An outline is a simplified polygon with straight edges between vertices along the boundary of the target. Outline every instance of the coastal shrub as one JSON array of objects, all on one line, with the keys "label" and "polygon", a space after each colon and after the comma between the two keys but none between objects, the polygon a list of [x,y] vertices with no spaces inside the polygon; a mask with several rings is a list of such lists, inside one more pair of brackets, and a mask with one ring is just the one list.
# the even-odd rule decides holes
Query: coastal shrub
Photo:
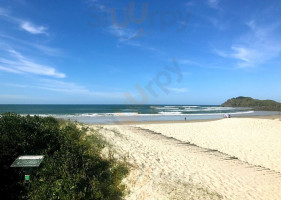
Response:
[{"label": "coastal shrub", "polygon": [[[0,185],[1,199],[63,199],[67,200],[76,199],[119,199],[123,196],[125,187],[120,183],[128,171],[126,165],[111,158],[106,160],[99,155],[105,144],[98,133],[86,134],[87,128],[78,129],[74,123],[67,121],[59,121],[51,117],[44,118],[36,116],[22,116],[11,113],[4,113],[0,119]],[[10,167],[11,163],[20,155],[44,155],[45,157],[39,168],[32,169],[30,183],[24,183],[23,180],[24,173],[23,169]]]}]

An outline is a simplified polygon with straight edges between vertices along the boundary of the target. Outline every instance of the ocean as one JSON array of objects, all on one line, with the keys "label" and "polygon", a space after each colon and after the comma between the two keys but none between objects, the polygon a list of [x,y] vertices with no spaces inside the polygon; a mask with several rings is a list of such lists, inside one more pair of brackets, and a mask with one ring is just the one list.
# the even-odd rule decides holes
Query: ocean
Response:
[{"label": "ocean", "polygon": [[276,112],[270,112],[254,111],[249,108],[243,108],[223,107],[215,105],[2,105],[0,107],[0,113],[11,112],[26,115],[53,116],[57,118],[67,119],[92,124],[109,124],[120,123],[130,121],[178,121],[189,120],[212,119],[217,119],[222,118],[223,114],[227,113],[233,116],[262,115],[268,115],[279,114]]}]

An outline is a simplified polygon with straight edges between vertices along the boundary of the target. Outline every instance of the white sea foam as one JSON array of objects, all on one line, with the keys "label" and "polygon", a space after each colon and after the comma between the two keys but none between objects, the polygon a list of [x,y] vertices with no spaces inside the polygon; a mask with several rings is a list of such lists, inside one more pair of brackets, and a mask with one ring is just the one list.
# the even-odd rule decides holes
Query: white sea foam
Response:
[{"label": "white sea foam", "polygon": [[172,107],[168,107],[164,106],[166,107],[154,107],[154,109],[164,110],[168,110],[179,109],[179,108],[174,106]]},{"label": "white sea foam", "polygon": [[97,113],[86,113],[84,114],[80,114],[80,116],[85,117],[95,117],[100,115]]},{"label": "white sea foam", "polygon": [[201,107],[199,106],[183,106],[181,107],[188,108],[192,108]]},{"label": "white sea foam", "polygon": [[[206,116],[215,115],[221,115],[224,113],[199,113],[197,114],[183,114],[186,115],[201,116],[208,115]],[[229,113],[227,114],[236,115],[247,114],[254,113],[254,111],[247,111],[243,112],[239,112]]]},{"label": "white sea foam", "polygon": [[125,113],[92,113],[78,114],[73,116],[91,117],[106,116],[134,116],[139,114],[135,112],[125,112],[127,113],[123,112]]},{"label": "white sea foam", "polygon": [[211,111],[222,110],[233,110],[236,108],[230,107],[203,107],[201,108],[207,111]]},{"label": "white sea foam", "polygon": [[[188,113],[184,114],[184,113],[178,111],[168,112],[163,111],[156,114],[140,114],[135,112],[121,113],[93,113],[73,114],[74,115],[68,114],[65,115],[61,114],[31,114],[31,116],[35,116],[35,115],[43,117],[49,117],[51,116],[59,118],[88,118],[107,117],[121,117],[140,116],[215,116],[224,114],[222,113],[191,113],[193,114]],[[236,115],[249,114],[254,113],[254,111],[242,111],[240,112],[234,112],[228,113],[232,115]]]},{"label": "white sea foam", "polygon": [[181,112],[159,112],[160,115],[180,115],[183,113]]},{"label": "white sea foam", "polygon": [[189,112],[199,112],[203,110],[197,109],[185,108],[184,111]]}]

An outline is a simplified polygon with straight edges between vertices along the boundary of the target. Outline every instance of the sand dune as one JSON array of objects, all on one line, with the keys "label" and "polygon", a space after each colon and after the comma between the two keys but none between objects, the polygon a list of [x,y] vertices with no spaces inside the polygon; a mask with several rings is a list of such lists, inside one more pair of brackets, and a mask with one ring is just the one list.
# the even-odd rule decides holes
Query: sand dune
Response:
[{"label": "sand dune", "polygon": [[[130,192],[125,198],[130,200],[141,199],[238,199],[260,199],[277,200],[281,199],[281,174],[275,171],[261,167],[255,166],[234,158],[230,153],[229,155],[207,148],[200,147],[187,143],[190,141],[203,146],[220,148],[225,151],[234,152],[238,158],[237,152],[247,159],[258,156],[254,161],[259,161],[262,157],[259,149],[254,146],[260,144],[262,149],[266,149],[267,153],[277,144],[278,136],[276,126],[279,126],[280,122],[272,120],[231,119],[217,121],[183,124],[132,125],[106,126],[101,127],[97,126],[91,126],[100,129],[100,131],[113,147],[116,151],[115,156],[121,159],[126,159],[132,165],[130,174],[125,181]],[[262,154],[267,161],[263,163],[271,163],[270,166],[278,166],[278,164],[274,164],[272,159],[279,153],[275,148],[274,156]],[[219,134],[215,135],[212,131],[221,129],[225,129]],[[209,131],[209,135],[204,133],[203,129]],[[241,125],[234,130],[237,123]],[[256,139],[259,135],[264,139]],[[157,134],[154,132],[160,132],[165,135]],[[244,130],[251,127],[254,130]],[[205,136],[210,140],[204,140]],[[233,141],[234,145],[228,145]],[[179,139],[169,138],[172,136]],[[236,133],[237,130],[243,133]],[[244,135],[247,132],[250,136]],[[222,136],[227,132],[228,135]],[[230,134],[236,134],[236,137]],[[201,136],[198,134],[205,134]],[[276,140],[272,139],[273,136]]]}]

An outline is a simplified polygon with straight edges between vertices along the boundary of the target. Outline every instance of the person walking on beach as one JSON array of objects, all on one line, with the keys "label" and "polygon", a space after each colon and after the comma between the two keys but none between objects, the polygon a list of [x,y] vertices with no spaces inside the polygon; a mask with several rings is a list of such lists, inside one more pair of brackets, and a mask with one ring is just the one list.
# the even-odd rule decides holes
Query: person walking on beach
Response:
[{"label": "person walking on beach", "polygon": [[185,116],[185,120],[186,122],[186,118]]}]

